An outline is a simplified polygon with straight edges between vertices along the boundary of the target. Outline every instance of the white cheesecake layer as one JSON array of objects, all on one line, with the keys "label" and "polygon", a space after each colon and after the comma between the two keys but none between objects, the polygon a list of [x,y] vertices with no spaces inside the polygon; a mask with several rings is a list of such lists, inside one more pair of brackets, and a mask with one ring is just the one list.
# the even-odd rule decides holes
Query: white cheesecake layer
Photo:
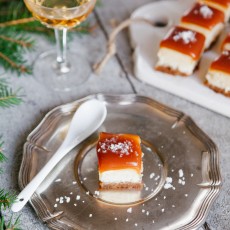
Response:
[{"label": "white cheesecake layer", "polygon": [[185,28],[191,30],[198,32],[204,35],[205,37],[205,49],[209,48],[212,43],[220,33],[224,27],[224,25],[223,23],[219,23],[215,26],[211,29],[213,30],[206,29],[203,27],[199,26],[195,24],[180,22],[180,26]]},{"label": "white cheesecake layer", "polygon": [[130,169],[125,169],[123,170],[111,170],[100,173],[99,174],[99,180],[103,183],[128,183],[126,182],[133,183],[141,183],[142,179],[142,174],[138,174],[136,170]]},{"label": "white cheesecake layer", "polygon": [[156,67],[158,66],[167,67],[165,68],[169,67],[173,70],[178,71],[185,74],[186,75],[191,75],[193,72],[198,62],[191,57],[187,55],[171,49],[163,47],[161,47],[158,52],[158,61],[156,65]]},{"label": "white cheesecake layer", "polygon": [[220,71],[214,70],[209,70],[209,71],[206,76],[206,81],[207,79],[208,83],[225,91],[226,92],[230,92],[230,75],[226,73]]}]

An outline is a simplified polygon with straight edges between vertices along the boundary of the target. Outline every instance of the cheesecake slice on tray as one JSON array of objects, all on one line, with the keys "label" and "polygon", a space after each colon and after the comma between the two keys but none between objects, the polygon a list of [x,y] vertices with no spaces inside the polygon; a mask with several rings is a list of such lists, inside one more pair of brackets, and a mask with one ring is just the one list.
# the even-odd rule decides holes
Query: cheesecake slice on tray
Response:
[{"label": "cheesecake slice on tray", "polygon": [[112,190],[129,189],[127,190],[137,189],[137,190],[142,188],[142,172],[143,168],[142,161],[142,152],[140,144],[141,140],[139,136],[131,134],[114,134],[101,132],[100,135],[97,146],[98,165],[99,175],[99,184],[101,189],[108,190]]},{"label": "cheesecake slice on tray", "polygon": [[230,51],[226,51],[226,50],[222,52],[222,53],[211,65],[206,76],[206,82],[205,84],[213,90],[218,93],[221,93],[225,95],[226,96],[230,97]]},{"label": "cheesecake slice on tray", "polygon": [[198,2],[205,4],[218,10],[223,12],[225,16],[225,22],[229,21],[230,15],[230,0],[198,0]]},{"label": "cheesecake slice on tray", "polygon": [[161,41],[159,50],[157,55],[158,57],[158,61],[155,67],[156,70],[164,72],[175,75],[187,76],[191,75],[194,71],[200,59],[204,49],[205,39],[204,35],[198,32],[185,28],[179,26],[175,26],[177,27],[172,28],[163,40]]},{"label": "cheesecake slice on tray", "polygon": [[197,3],[191,8],[193,9],[188,10],[182,17],[179,25],[182,27],[198,32],[204,35],[206,39],[205,44],[205,49],[208,49],[215,40],[220,33],[224,27],[224,17],[225,19],[224,13],[215,8],[212,7],[205,4]]}]

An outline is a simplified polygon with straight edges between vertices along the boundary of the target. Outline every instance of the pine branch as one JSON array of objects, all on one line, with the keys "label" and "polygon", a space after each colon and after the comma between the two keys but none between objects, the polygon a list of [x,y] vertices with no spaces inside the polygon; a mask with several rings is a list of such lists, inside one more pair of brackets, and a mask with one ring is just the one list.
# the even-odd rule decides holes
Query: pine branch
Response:
[{"label": "pine branch", "polygon": [[[2,149],[4,142],[2,142],[4,141],[0,142],[0,163],[1,163],[7,160],[7,159],[3,153],[3,149]],[[1,138],[1,137],[0,136],[0,138]]]},{"label": "pine branch", "polygon": [[7,192],[3,189],[1,189],[0,192],[0,211],[2,208],[7,209],[5,208],[10,208],[10,207],[15,201],[17,196],[13,193]]},{"label": "pine branch", "polygon": [[20,216],[17,217],[15,221],[13,221],[13,215],[12,215],[8,223],[8,225],[5,221],[3,217],[1,218],[0,219],[0,230],[23,230],[19,227],[20,223]]},{"label": "pine branch", "polygon": [[18,91],[14,92],[12,89],[7,86],[1,85],[0,83],[0,107],[7,108],[13,106],[18,105],[22,102],[22,98],[18,95]]}]

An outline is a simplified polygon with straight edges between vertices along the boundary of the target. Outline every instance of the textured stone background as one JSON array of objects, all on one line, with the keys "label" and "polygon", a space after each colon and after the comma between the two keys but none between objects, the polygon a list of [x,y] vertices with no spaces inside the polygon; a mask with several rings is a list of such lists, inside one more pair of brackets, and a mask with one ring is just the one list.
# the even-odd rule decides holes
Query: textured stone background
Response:
[{"label": "textured stone background", "polygon": [[[87,95],[100,92],[104,93],[119,94],[138,93],[138,94],[150,97],[171,107],[182,111],[191,116],[200,128],[215,142],[219,149],[221,157],[221,166],[223,181],[223,186],[220,195],[214,203],[208,215],[207,222],[211,229],[216,230],[224,230],[230,229],[230,156],[229,152],[230,146],[230,119],[222,116],[189,102],[136,80],[132,72],[131,52],[127,30],[117,38],[118,55],[110,60],[99,77],[92,73],[89,81],[83,86],[73,92],[63,93],[52,92],[44,86],[36,81],[33,76],[17,78],[14,74],[9,73],[5,74],[12,84],[14,88],[23,87],[25,96],[24,101],[21,105],[11,109],[4,110],[0,110],[0,121],[1,133],[4,137],[6,153],[8,161],[3,167],[6,176],[1,176],[0,187],[3,187],[19,191],[17,182],[19,169],[22,157],[22,148],[27,136],[36,126],[48,111],[54,107],[77,99]],[[95,13],[90,16],[91,22],[98,24],[98,27],[91,36],[75,36],[69,44],[70,49],[74,49],[87,57],[91,64],[102,57],[105,51],[105,47],[106,37],[112,29],[111,24],[111,19],[120,22],[128,17],[132,11],[144,3],[154,2],[150,0],[102,0],[103,5],[95,10]],[[33,229],[44,230],[48,228],[37,217],[30,205],[27,205],[21,213],[22,225],[22,229]],[[32,60],[41,52],[51,48],[52,45],[46,40],[40,37],[34,37],[37,41],[37,50],[28,56]]]}]

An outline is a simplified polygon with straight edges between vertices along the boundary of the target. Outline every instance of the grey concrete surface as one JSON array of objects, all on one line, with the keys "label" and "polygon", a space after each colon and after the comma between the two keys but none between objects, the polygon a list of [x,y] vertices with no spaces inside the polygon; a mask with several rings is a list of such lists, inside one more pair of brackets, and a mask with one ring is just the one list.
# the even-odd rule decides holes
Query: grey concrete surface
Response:
[{"label": "grey concrete surface", "polygon": [[[23,87],[24,101],[21,105],[14,108],[0,110],[0,133],[3,137],[5,142],[5,151],[8,158],[7,163],[3,165],[4,175],[1,176],[0,184],[0,188],[12,189],[19,193],[17,179],[22,156],[22,148],[27,136],[40,121],[48,111],[54,107],[80,98],[87,95],[100,92],[104,93],[119,94],[136,93],[150,97],[169,106],[182,111],[192,117],[201,129],[205,131],[218,147],[221,155],[221,168],[223,180],[223,186],[220,194],[212,206],[207,219],[208,224],[212,230],[226,230],[230,229],[230,156],[229,152],[230,146],[230,119],[220,115],[153,87],[140,82],[133,75],[132,70],[131,51],[127,31],[123,31],[117,40],[118,54],[121,64],[116,57],[112,58],[106,66],[100,76],[97,76],[92,73],[89,81],[75,91],[64,93],[52,92],[43,85],[37,82],[33,76],[25,76],[18,78],[15,74],[7,73],[5,74],[15,89]],[[95,13],[90,16],[91,22],[99,25],[92,35],[81,36],[75,36],[68,46],[73,49],[87,56],[90,63],[93,64],[102,57],[105,51],[106,35],[112,30],[111,19],[120,22],[129,17],[130,13],[136,8],[141,5],[153,1],[149,0],[128,0],[124,1],[120,0],[102,0],[102,6],[96,9]],[[32,229],[43,230],[48,229],[37,217],[29,204],[21,211],[22,229]],[[37,49],[28,57],[32,60],[41,52],[51,48],[52,44],[42,37],[34,36],[37,42]],[[6,217],[9,215],[4,213]]]}]

